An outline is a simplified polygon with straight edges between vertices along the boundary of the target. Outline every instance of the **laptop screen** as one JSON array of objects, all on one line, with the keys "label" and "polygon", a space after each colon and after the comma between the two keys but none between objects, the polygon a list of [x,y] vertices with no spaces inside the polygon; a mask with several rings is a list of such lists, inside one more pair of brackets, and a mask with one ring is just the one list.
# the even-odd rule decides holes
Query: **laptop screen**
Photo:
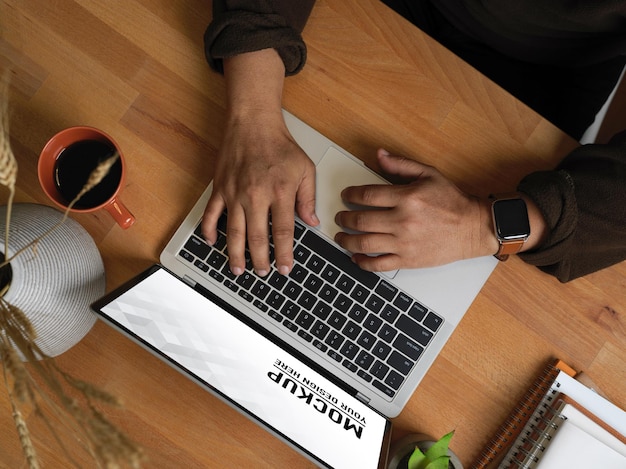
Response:
[{"label": "laptop screen", "polygon": [[390,428],[388,419],[367,406],[293,354],[232,314],[217,300],[209,299],[175,277],[165,269],[156,266],[96,303],[92,306],[102,319],[122,331],[167,362],[322,466],[337,468],[383,468]]}]

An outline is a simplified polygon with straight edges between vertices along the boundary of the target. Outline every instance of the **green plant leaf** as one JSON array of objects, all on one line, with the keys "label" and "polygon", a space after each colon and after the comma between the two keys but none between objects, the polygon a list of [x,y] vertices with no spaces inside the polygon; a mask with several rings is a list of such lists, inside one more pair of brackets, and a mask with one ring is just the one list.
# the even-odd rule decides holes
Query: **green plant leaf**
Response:
[{"label": "green plant leaf", "polygon": [[424,469],[448,469],[450,457],[447,454],[446,456],[442,456],[428,463]]},{"label": "green plant leaf", "polygon": [[426,457],[422,451],[416,446],[408,461],[407,465],[408,469],[419,469],[423,468],[423,465],[427,463]]},{"label": "green plant leaf", "polygon": [[450,441],[454,434],[454,431],[452,431],[445,435],[432,446],[429,448],[425,454],[427,461],[434,461],[442,457],[446,457]]}]

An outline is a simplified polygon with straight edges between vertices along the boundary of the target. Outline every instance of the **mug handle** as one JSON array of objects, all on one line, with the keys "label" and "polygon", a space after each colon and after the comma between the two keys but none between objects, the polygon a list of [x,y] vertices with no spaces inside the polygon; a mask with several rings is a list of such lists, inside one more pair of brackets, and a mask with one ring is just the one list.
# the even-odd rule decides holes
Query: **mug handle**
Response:
[{"label": "mug handle", "polygon": [[120,200],[113,198],[104,208],[109,212],[122,229],[126,229],[133,225],[135,221],[135,218]]}]

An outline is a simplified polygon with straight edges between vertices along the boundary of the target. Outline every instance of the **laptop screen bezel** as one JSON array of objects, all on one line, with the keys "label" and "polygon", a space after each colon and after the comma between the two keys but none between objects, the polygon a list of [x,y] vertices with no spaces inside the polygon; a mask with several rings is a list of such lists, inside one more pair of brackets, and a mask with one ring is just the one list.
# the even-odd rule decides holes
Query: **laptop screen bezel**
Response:
[{"label": "laptop screen bezel", "polygon": [[[185,283],[165,267],[159,264],[155,264],[150,267],[93,303],[91,308],[103,322],[115,328],[146,350],[167,363],[175,369],[209,392],[271,433],[292,448],[322,467],[331,468],[328,464],[301,444],[284,434],[264,420],[235,401],[190,370],[149,343],[108,315],[103,309],[113,301],[157,271],[161,269],[167,272],[176,280],[197,292],[282,349],[299,361],[308,366],[356,399],[356,391],[306,357],[306,356],[272,334],[246,316],[240,313],[234,308],[208,290],[198,284],[194,287]],[[381,444],[378,465],[379,469],[385,468],[391,437],[392,421],[377,410],[367,406],[385,420],[385,428]]]}]

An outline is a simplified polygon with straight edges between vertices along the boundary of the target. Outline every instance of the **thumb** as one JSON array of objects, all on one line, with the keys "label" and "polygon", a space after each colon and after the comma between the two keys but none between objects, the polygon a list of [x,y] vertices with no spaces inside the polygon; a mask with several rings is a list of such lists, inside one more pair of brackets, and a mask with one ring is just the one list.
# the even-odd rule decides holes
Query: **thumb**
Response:
[{"label": "thumb", "polygon": [[431,167],[420,163],[414,160],[405,157],[393,155],[381,148],[377,152],[378,161],[382,169],[388,174],[398,176],[409,181],[412,181],[420,177],[429,176],[431,173]]},{"label": "thumb", "polygon": [[316,226],[319,224],[319,220],[315,212],[316,192],[315,175],[315,171],[305,173],[296,193],[296,212],[301,219],[310,226]]}]

